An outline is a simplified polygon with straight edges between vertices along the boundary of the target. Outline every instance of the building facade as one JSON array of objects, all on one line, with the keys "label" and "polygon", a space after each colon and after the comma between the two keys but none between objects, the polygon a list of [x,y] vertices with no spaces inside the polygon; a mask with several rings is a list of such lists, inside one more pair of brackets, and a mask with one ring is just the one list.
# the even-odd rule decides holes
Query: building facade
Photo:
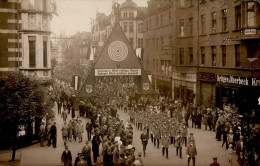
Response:
[{"label": "building facade", "polygon": [[2,36],[4,40],[1,40],[1,55],[0,70],[1,72],[16,71],[20,71],[27,75],[35,76],[43,80],[51,80],[51,66],[50,43],[50,23],[51,17],[55,9],[53,1],[49,0],[7,0],[5,1],[1,1],[0,12],[2,20],[1,21],[0,35]]},{"label": "building facade", "polygon": [[131,45],[141,59],[142,59],[143,47],[143,17],[146,12],[147,8],[145,7],[138,7],[136,3],[131,0],[126,0],[125,2],[120,5],[118,13],[115,13],[114,6],[117,4],[113,4],[113,10],[110,15],[107,16],[103,13],[97,13],[96,16],[93,26],[92,48],[95,53],[95,55],[98,55],[98,53],[102,47],[108,39],[112,31],[116,19],[118,19],[121,26]]},{"label": "building facade", "polygon": [[161,1],[149,0],[148,3],[148,14],[144,16],[144,46],[145,44],[144,53],[143,64],[145,69],[148,73],[152,75],[153,84],[157,92],[163,95],[171,98],[172,93],[172,66],[173,62],[174,42],[175,35],[174,31],[174,24],[173,1]]}]

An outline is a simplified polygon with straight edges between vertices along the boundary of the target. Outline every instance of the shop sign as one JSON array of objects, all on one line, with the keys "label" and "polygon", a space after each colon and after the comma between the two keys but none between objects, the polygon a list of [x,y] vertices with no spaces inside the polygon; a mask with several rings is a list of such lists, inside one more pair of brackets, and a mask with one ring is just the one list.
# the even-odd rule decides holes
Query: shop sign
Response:
[{"label": "shop sign", "polygon": [[180,80],[190,82],[196,82],[197,79],[196,74],[182,73],[174,72],[173,75],[173,79],[178,80]]},{"label": "shop sign", "polygon": [[201,80],[206,81],[215,82],[216,78],[215,79],[215,74],[214,73],[200,72],[198,74],[198,79]]},{"label": "shop sign", "polygon": [[244,32],[245,35],[255,35],[256,33],[256,29],[245,29]]},{"label": "shop sign", "polygon": [[249,86],[256,87],[260,86],[260,78],[246,77],[235,76],[221,75],[217,75],[217,82],[219,82],[221,84],[230,84],[234,85]]},{"label": "shop sign", "polygon": [[95,69],[95,76],[118,76],[122,75],[131,76],[141,75],[141,69]]}]

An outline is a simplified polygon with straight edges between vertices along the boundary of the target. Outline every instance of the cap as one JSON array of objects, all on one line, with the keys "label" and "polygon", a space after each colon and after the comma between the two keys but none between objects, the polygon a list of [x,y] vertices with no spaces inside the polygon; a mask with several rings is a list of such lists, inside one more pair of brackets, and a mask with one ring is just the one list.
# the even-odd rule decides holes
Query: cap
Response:
[{"label": "cap", "polygon": [[193,135],[193,133],[190,133],[190,135]]},{"label": "cap", "polygon": [[140,152],[139,151],[138,156],[142,156],[142,153]]},{"label": "cap", "polygon": [[213,160],[217,160],[217,157],[213,157]]}]

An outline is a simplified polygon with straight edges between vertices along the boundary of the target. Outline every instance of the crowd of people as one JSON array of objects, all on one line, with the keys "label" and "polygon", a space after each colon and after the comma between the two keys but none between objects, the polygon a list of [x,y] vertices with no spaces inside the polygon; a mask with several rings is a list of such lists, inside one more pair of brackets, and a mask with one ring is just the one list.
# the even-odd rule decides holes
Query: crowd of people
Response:
[{"label": "crowd of people", "polygon": [[[87,141],[75,160],[74,165],[92,165],[91,157],[91,153],[93,153],[94,164],[101,153],[103,157],[103,165],[113,165],[117,166],[132,165],[143,165],[141,156],[146,156],[146,147],[149,141],[153,144],[154,148],[162,148],[162,155],[169,159],[168,149],[171,144],[176,148],[176,155],[183,159],[183,146],[187,147],[186,152],[189,166],[191,159],[194,166],[195,164],[197,152],[195,140],[193,134],[188,132],[189,127],[212,131],[216,133],[216,141],[223,141],[222,147],[227,149],[230,164],[232,164],[233,153],[237,153],[237,161],[241,165],[255,165],[259,164],[259,136],[260,130],[255,126],[256,120],[255,111],[252,111],[251,115],[247,115],[241,116],[234,105],[226,105],[223,109],[200,107],[188,102],[180,100],[175,101],[161,97],[149,98],[145,97],[141,97],[137,99],[120,98],[112,105],[110,101],[105,100],[99,97],[84,102],[80,100],[79,109],[79,116],[75,117],[75,112],[72,97],[65,97],[61,93],[56,99],[59,113],[63,119],[64,123],[61,130],[65,148],[61,158],[64,165],[72,165],[72,158],[68,146],[68,141],[75,141],[82,142],[82,135],[85,129],[87,132]],[[46,145],[56,147],[57,131],[55,123],[49,124],[46,131],[43,123],[40,129],[41,145],[42,146],[45,138],[48,140]],[[135,148],[132,143],[133,141],[133,124],[137,129],[143,131],[140,137],[143,148],[143,153],[139,152],[137,156],[135,154]],[[129,119],[125,125],[118,116],[117,111],[123,111],[129,115]],[[91,119],[86,125],[82,123],[81,116]],[[68,114],[71,114],[71,120],[67,121]],[[102,152],[98,152],[101,144]],[[217,164],[215,158],[213,164]],[[62,105],[64,109],[61,111]]]}]

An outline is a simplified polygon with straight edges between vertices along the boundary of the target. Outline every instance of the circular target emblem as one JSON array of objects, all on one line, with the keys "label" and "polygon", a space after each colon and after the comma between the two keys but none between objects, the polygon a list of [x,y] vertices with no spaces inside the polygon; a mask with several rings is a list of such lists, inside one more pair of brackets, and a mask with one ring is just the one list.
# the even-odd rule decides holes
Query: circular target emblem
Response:
[{"label": "circular target emblem", "polygon": [[126,44],[124,42],[120,41],[115,41],[113,42],[109,45],[108,52],[109,57],[114,61],[122,61],[127,57],[128,53],[128,48]]}]

